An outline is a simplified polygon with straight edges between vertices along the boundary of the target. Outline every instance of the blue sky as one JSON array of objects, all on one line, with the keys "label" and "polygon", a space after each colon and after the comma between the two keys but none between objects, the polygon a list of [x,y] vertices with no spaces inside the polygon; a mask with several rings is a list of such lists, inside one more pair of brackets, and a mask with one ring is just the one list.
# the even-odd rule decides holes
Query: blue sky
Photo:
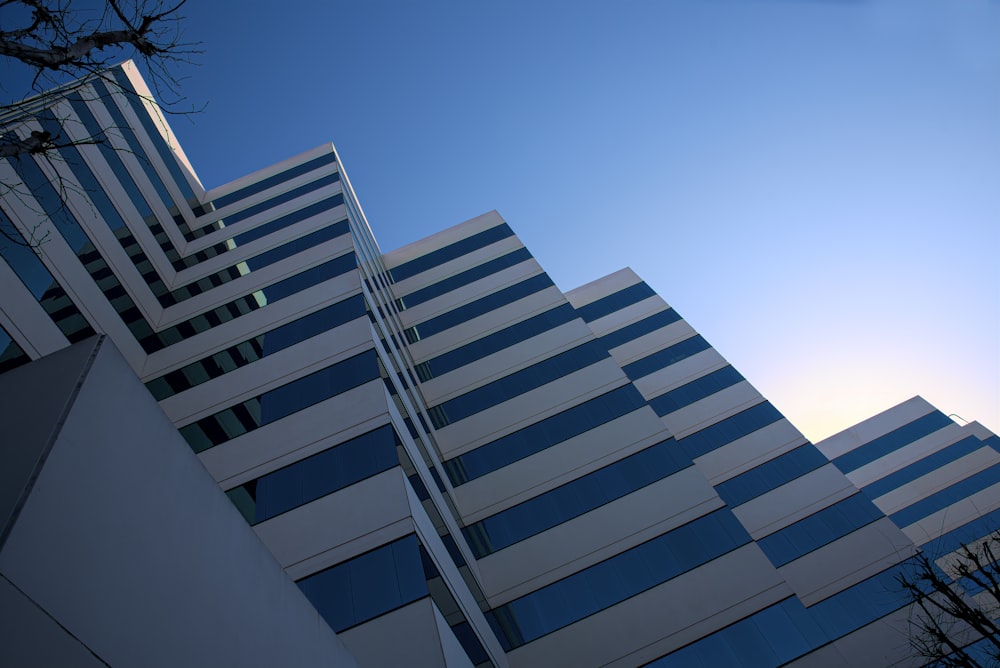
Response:
[{"label": "blue sky", "polygon": [[188,103],[207,106],[203,113],[171,122],[206,188],[333,140],[382,247],[388,251],[495,207],[564,291],[630,265],[807,435],[817,440],[919,393],[943,410],[1000,430],[1000,75],[1000,2],[993,0],[724,0],[585,2],[250,1],[191,2],[186,8],[185,39],[201,42],[198,66],[180,69]]}]

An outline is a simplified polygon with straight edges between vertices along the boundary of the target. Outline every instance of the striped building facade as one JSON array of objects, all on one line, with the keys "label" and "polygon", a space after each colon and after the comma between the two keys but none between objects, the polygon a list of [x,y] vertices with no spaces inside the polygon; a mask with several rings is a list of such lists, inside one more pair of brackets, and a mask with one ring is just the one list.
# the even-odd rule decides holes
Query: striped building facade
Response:
[{"label": "striped building facade", "polygon": [[109,72],[126,96],[97,79],[29,118],[7,122],[6,133],[44,130],[68,138],[102,137],[101,143],[62,147],[56,159],[25,156],[0,163],[2,225],[30,243],[6,243],[0,251],[0,369],[32,382],[29,362],[103,335],[115,348],[225,496],[228,523],[251,528],[265,559],[297,585],[286,596],[305,598],[360,666],[530,666],[915,665],[906,636],[909,605],[895,583],[916,550],[945,554],[995,528],[1000,501],[998,438],[975,423],[962,427],[917,398],[820,443],[811,444],[650,287],[628,269],[563,294],[498,213],[493,211],[395,251],[382,253],[331,144],[206,191],[131,64]]}]

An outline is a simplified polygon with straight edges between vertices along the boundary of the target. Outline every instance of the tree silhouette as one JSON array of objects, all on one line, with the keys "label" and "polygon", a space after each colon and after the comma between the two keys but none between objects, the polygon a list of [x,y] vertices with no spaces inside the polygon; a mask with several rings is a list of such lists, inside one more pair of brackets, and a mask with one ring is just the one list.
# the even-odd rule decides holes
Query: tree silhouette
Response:
[{"label": "tree silhouette", "polygon": [[915,652],[933,665],[965,668],[1000,665],[1000,564],[996,561],[1000,550],[1000,531],[995,531],[983,539],[964,544],[955,552],[934,561],[923,553],[912,558],[912,569],[898,576],[897,580],[913,604],[910,620],[910,643]]},{"label": "tree silhouette", "polygon": [[[70,93],[77,92],[85,99],[95,99],[98,95],[90,84],[98,78],[106,95],[142,96],[107,72],[107,67],[127,59],[132,59],[143,65],[160,108],[168,111],[181,100],[173,67],[179,62],[186,62],[195,49],[181,41],[181,9],[187,0],[106,0],[102,2],[74,3],[70,0],[0,0],[0,60],[6,69],[4,78],[22,82],[19,90],[4,90],[10,83],[0,85],[0,159],[58,159],[58,149],[70,146],[103,142],[105,132],[84,137],[52,132],[29,122],[40,110],[50,107]],[[30,233],[25,237],[10,225],[0,224],[0,241],[36,247],[43,240]],[[29,200],[31,193],[25,193],[23,184],[4,183],[0,185],[0,196]],[[60,182],[58,188],[62,194],[70,186]]]}]

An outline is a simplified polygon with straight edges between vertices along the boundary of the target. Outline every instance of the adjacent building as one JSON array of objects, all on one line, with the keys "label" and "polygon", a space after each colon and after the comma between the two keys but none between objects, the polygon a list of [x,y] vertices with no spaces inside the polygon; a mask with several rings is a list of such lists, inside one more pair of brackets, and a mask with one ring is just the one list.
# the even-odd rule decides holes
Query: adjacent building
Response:
[{"label": "adjacent building", "polygon": [[[626,269],[563,294],[499,214],[493,211],[387,254],[380,250],[332,144],[206,191],[133,66],[127,63],[77,89],[28,118],[7,119],[5,131],[103,141],[62,147],[53,159],[25,156],[0,162],[0,227],[23,241],[0,248],[0,360],[9,484],[0,543],[0,570],[10,591],[4,614],[19,619],[30,608],[41,621],[3,639],[11,662],[51,636],[110,665],[203,665],[528,666],[916,665],[907,641],[908,602],[895,583],[916,550],[943,554],[996,528],[1000,503],[998,438],[977,424],[961,426],[916,398],[820,443],[811,443],[640,277]],[[70,522],[50,519],[60,503],[81,509]],[[120,651],[107,627],[135,626]],[[101,466],[59,465],[92,452]],[[101,587],[76,588],[94,572]],[[149,582],[133,575],[148,564]]]}]

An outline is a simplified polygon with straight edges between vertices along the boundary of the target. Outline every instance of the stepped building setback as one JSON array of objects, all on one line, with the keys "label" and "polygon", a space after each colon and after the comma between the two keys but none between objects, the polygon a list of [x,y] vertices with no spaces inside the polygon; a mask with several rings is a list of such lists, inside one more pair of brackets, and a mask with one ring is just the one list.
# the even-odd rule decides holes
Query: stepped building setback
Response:
[{"label": "stepped building setback", "polygon": [[29,155],[0,161],[0,226],[40,244],[0,243],[0,418],[3,422],[0,499],[0,665],[222,666],[807,666],[920,665],[907,642],[910,607],[896,580],[916,551],[940,557],[1000,526],[1000,439],[975,422],[962,427],[917,397],[819,443],[811,443],[640,277],[627,268],[563,294],[498,213],[490,212],[392,252],[381,252],[333,145],[325,145],[206,192],[131,63],[107,72],[128,96],[98,78],[5,125],[6,132],[104,140],[60,148],[51,159]]}]

